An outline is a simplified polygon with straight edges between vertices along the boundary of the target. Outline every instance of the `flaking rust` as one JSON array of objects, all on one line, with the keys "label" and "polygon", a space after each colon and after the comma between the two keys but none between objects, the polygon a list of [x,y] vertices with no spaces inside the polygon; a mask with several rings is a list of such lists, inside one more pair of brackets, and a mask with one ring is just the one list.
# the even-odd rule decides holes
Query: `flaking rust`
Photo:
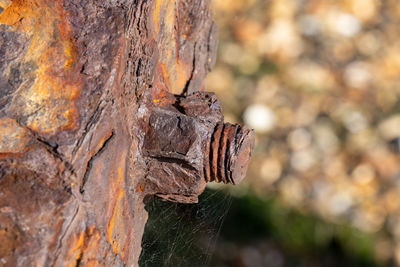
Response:
[{"label": "flaking rust", "polygon": [[141,248],[141,239],[146,222],[145,197],[154,194],[167,200],[190,203],[195,202],[208,181],[238,183],[244,177],[254,142],[253,132],[245,127],[223,123],[221,108],[214,94],[204,92],[205,76],[213,68],[217,43],[217,28],[212,19],[209,0],[88,1],[72,0],[0,0],[0,262],[0,266],[137,266]]},{"label": "flaking rust", "polygon": [[142,152],[147,159],[148,173],[147,180],[152,193],[166,200],[189,203],[197,202],[197,197],[204,189],[207,182],[220,182],[234,184],[240,183],[245,176],[254,146],[254,131],[236,124],[224,123],[221,107],[214,93],[204,92],[196,92],[185,96],[176,96],[171,94],[169,104],[152,107],[152,111],[148,121]]}]

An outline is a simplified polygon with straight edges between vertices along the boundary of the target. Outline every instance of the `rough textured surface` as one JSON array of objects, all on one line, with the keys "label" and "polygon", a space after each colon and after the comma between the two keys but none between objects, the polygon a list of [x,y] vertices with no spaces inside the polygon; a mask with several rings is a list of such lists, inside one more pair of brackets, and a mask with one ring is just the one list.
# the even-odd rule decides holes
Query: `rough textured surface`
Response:
[{"label": "rough textured surface", "polygon": [[[216,43],[216,28],[210,17],[209,0],[157,0],[145,1],[109,0],[105,1],[57,0],[0,0],[0,136],[0,264],[6,266],[136,266],[140,252],[141,237],[147,217],[143,200],[148,194],[155,194],[166,199],[184,202],[195,202],[204,188],[203,165],[197,158],[199,151],[190,145],[199,140],[195,135],[186,136],[188,132],[211,134],[208,129],[223,119],[220,109],[213,99],[195,92],[204,90],[204,78],[214,64]],[[180,146],[172,147],[155,131],[159,127],[167,127],[175,142],[182,141]],[[187,165],[176,167],[175,159],[189,161]],[[144,142],[146,137],[152,136],[152,142]],[[178,174],[170,178],[169,171]],[[192,172],[193,167],[201,172]],[[205,110],[204,103],[211,108]],[[161,143],[164,150],[158,149]]]},{"label": "rough textured surface", "polygon": [[142,149],[142,153],[147,166],[147,172],[145,178],[147,188],[144,190],[167,200],[188,203],[197,202],[198,195],[204,191],[206,183],[212,181],[236,184],[240,182],[245,176],[247,168],[254,146],[254,131],[241,126],[223,122],[223,117],[221,108],[215,94],[207,92],[196,92],[180,96],[168,94],[169,100],[160,105],[149,106],[149,117],[146,121],[145,127],[146,131]]},{"label": "rough textured surface", "polygon": [[169,91],[176,94],[193,92],[204,89],[203,81],[206,74],[212,67],[216,42],[214,25],[211,19],[207,1],[160,0],[146,1],[15,0],[0,2],[0,146],[0,264],[7,266],[85,266],[89,265],[126,266],[136,265],[140,252],[140,242],[147,216],[142,199],[148,194],[145,176],[152,163],[145,160],[139,150],[143,141],[144,126],[149,118],[149,105],[161,105]]}]

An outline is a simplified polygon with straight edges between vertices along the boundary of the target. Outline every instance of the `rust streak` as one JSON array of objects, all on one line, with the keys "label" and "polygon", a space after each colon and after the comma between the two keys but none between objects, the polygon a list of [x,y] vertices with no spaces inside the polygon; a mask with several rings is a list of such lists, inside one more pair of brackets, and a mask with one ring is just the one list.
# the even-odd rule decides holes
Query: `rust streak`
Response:
[{"label": "rust streak", "polygon": [[112,189],[110,193],[114,196],[114,201],[112,207],[111,217],[107,229],[107,240],[111,245],[114,253],[119,255],[124,259],[123,251],[123,247],[125,238],[124,231],[125,231],[124,222],[122,217],[124,202],[124,180],[126,168],[126,162],[125,164],[126,155],[126,151],[119,156],[120,161],[116,175],[116,180],[112,182]]},{"label": "rust streak", "polygon": [[80,94],[82,83],[76,62],[78,52],[72,41],[71,30],[68,20],[68,15],[62,6],[62,0],[53,1],[47,0],[14,0],[0,15],[0,23],[13,26],[13,30],[22,32],[30,35],[30,45],[24,57],[24,62],[31,62],[37,66],[34,72],[35,78],[33,85],[29,88],[19,93],[19,97],[23,100],[24,104],[19,112],[26,118],[26,124],[30,129],[43,134],[52,135],[62,130],[75,130],[78,125],[78,111],[74,101]]},{"label": "rust streak", "polygon": [[93,162],[101,153],[105,148],[106,146],[113,137],[114,136],[114,132],[112,130],[108,135],[104,136],[98,145],[95,153],[90,158],[87,163],[87,165],[79,190],[82,195],[84,192],[84,187],[87,181],[91,170],[93,166]]}]

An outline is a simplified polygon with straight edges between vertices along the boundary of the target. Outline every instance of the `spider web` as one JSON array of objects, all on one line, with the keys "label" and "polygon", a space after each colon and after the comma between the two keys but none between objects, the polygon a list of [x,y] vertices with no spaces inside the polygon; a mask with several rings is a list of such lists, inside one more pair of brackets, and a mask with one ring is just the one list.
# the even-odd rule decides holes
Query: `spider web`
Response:
[{"label": "spider web", "polygon": [[139,261],[139,266],[143,267],[162,266],[189,266],[193,267],[200,266],[209,266],[222,225],[232,203],[232,198],[230,194],[224,191],[219,191],[208,189],[200,196],[198,204],[183,204],[166,202],[162,201],[157,198],[153,198],[146,206],[149,216],[142,241],[142,252]]}]

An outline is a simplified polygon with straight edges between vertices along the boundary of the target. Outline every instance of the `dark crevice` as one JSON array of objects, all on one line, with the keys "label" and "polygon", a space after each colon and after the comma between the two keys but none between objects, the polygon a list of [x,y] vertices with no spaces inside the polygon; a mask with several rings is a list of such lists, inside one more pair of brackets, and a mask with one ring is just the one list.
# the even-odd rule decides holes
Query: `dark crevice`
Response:
[{"label": "dark crevice", "polygon": [[72,194],[71,188],[69,184],[65,179],[66,175],[64,174],[68,173],[69,176],[75,176],[75,171],[71,163],[65,159],[64,159],[63,155],[58,152],[58,147],[60,146],[56,143],[51,143],[50,141],[46,140],[31,129],[23,124],[22,124],[20,120],[16,119],[17,124],[21,127],[29,131],[29,132],[35,140],[45,148],[54,158],[58,160],[64,165],[65,169],[61,174],[63,187],[65,192],[69,193],[67,194]]},{"label": "dark crevice", "polygon": [[81,250],[79,253],[78,259],[77,257],[75,264],[75,267],[79,267],[82,260],[83,255],[83,251]]},{"label": "dark crevice", "polygon": [[213,149],[212,144],[214,139],[214,133],[216,132],[219,125],[218,123],[217,123],[214,128],[211,134],[211,137],[209,143],[208,151],[209,151],[208,157],[207,161],[208,160],[209,177],[207,177],[208,180],[206,181],[210,182],[215,181],[215,177],[213,174],[213,169],[212,171],[213,163]]},{"label": "dark crevice", "polygon": [[153,158],[157,160],[158,161],[168,163],[174,163],[179,165],[184,168],[192,171],[196,171],[196,169],[187,162],[183,160],[179,159],[163,157],[159,156],[154,156],[150,157]]},{"label": "dark crevice", "polygon": [[65,161],[62,156],[58,151],[58,144],[56,143],[51,143],[50,141],[46,140],[31,129],[25,125],[23,124],[18,120],[16,120],[19,126],[29,131],[30,133],[36,140],[37,141],[45,147],[47,151],[53,155],[55,157],[63,162],[67,167],[71,167],[72,166],[68,163],[70,162]]},{"label": "dark crevice", "polygon": [[[73,167],[71,163],[63,158],[62,154],[59,153],[57,149],[58,149],[58,144],[52,144],[49,142],[43,139],[35,134],[35,137],[37,141],[45,146],[46,150],[56,158],[62,162],[67,170],[73,175],[75,174],[74,168]],[[71,193],[71,189],[67,182],[63,179],[64,188],[66,192]],[[33,130],[32,133],[34,133]]]},{"label": "dark crevice", "polygon": [[40,142],[41,143],[46,146],[46,148],[52,152],[53,154],[57,154],[60,158],[62,156],[58,153],[57,148],[58,150],[58,144],[55,143],[53,144],[45,140],[40,137],[36,136],[36,140]]},{"label": "dark crevice", "polygon": [[217,167],[216,165],[217,172],[214,174],[216,175],[215,180],[218,182],[222,182],[223,180],[223,176],[221,172],[221,170],[222,166],[219,166],[220,162],[222,161],[221,158],[222,154],[220,151],[222,148],[222,144],[224,137],[224,133],[226,129],[226,124],[222,124],[222,128],[218,143],[217,151],[217,162],[216,160]]},{"label": "dark crevice", "polygon": [[140,73],[142,65],[142,59],[139,58],[136,69],[136,77],[139,77],[140,75]]},{"label": "dark crevice", "polygon": [[85,66],[86,68],[86,63],[82,65],[80,72],[80,74],[85,75],[89,75],[84,71],[86,71]]},{"label": "dark crevice", "polygon": [[181,101],[180,96],[176,95],[175,95],[175,99],[176,99],[175,103],[173,105],[180,113],[181,111],[181,113],[186,115],[185,112],[184,106],[183,108],[181,105]]},{"label": "dark crevice", "polygon": [[103,112],[104,108],[102,105],[103,103],[102,99],[97,106],[95,110],[89,120],[84,129],[84,133],[83,134],[79,139],[72,152],[72,155],[75,155],[82,144],[87,134],[91,129],[96,122],[98,122]]},{"label": "dark crevice", "polygon": [[84,174],[82,182],[79,189],[80,193],[83,194],[84,192],[84,187],[87,181],[91,170],[93,166],[93,162],[104,150],[107,145],[114,136],[114,131],[113,131],[110,136],[106,139],[101,147],[89,160],[87,164],[87,167]]},{"label": "dark crevice", "polygon": [[209,164],[210,174],[209,181],[207,182],[211,182],[216,180],[213,168],[213,162],[214,158],[213,151],[214,151],[213,146],[213,142],[215,139],[215,132],[217,131],[219,124],[216,124],[212,133],[210,142],[209,153]]},{"label": "dark crevice", "polygon": [[177,121],[178,119],[177,125],[178,129],[183,133],[185,133],[185,130],[182,126],[182,118],[179,116],[177,116]]},{"label": "dark crevice", "polygon": [[231,146],[232,142],[237,142],[237,137],[241,127],[238,125],[236,128],[232,139],[229,139],[228,137],[228,142],[226,148],[225,155],[225,159],[224,163],[225,167],[225,174],[226,180],[228,183],[235,184],[231,174],[230,169],[231,166],[228,166],[228,162],[230,163],[228,156],[229,152],[228,152]]}]

